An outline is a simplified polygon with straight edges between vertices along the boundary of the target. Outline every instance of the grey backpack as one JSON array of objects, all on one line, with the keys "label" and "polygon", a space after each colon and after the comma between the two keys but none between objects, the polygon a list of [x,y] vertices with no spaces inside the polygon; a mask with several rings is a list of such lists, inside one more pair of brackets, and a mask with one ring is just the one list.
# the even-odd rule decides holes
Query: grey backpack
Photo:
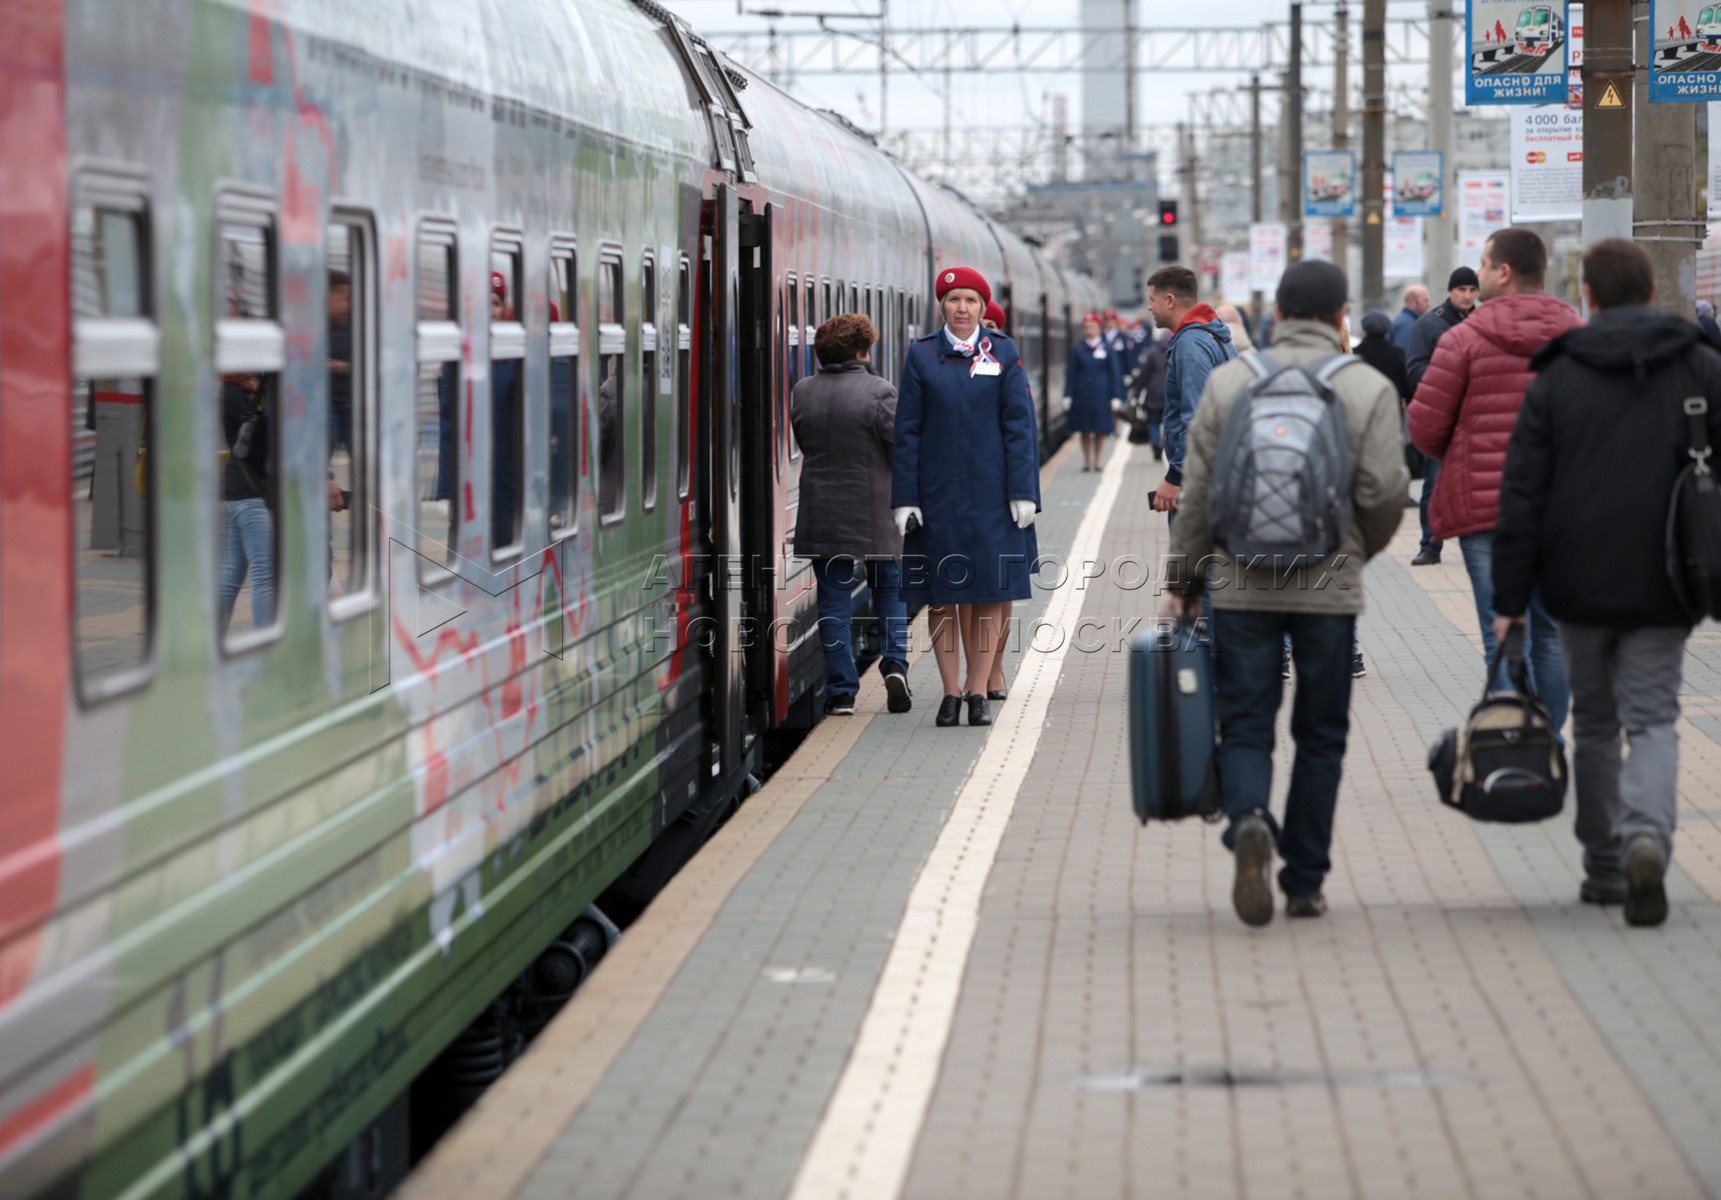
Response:
[{"label": "grey backpack", "polygon": [[1353,463],[1342,406],[1329,384],[1338,372],[1361,359],[1345,354],[1333,355],[1309,367],[1279,367],[1263,353],[1249,352],[1240,357],[1257,375],[1229,414],[1218,445],[1209,500],[1209,521],[1216,543],[1243,565],[1285,572],[1310,566],[1339,549],[1349,531],[1353,513],[1352,490]]}]

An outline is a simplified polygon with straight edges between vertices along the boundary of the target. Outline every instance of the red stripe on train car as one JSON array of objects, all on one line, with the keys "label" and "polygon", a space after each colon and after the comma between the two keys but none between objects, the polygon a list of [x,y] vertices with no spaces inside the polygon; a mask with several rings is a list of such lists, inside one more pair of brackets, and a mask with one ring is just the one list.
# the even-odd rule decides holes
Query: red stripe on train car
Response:
[{"label": "red stripe on train car", "polygon": [[0,1119],[0,1156],[6,1155],[13,1147],[76,1106],[92,1093],[95,1067],[86,1065],[44,1091],[10,1114]]},{"label": "red stripe on train car", "polygon": [[7,55],[0,63],[0,144],[9,148],[7,169],[0,170],[0,277],[0,774],[7,798],[0,806],[0,939],[9,939],[0,951],[0,1007],[20,993],[34,970],[39,927],[55,908],[62,857],[58,836],[66,717],[70,690],[71,552],[69,378],[69,241],[63,0],[14,0],[8,6]]}]

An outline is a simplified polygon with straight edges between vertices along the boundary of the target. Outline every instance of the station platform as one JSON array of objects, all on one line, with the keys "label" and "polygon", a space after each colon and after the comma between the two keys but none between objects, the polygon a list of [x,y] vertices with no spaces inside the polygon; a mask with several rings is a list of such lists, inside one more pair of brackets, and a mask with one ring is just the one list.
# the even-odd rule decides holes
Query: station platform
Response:
[{"label": "station platform", "polygon": [[[1010,693],[990,730],[934,727],[938,682],[929,651],[913,662],[914,712],[888,715],[875,671],[865,677],[855,717],[829,719],[652,904],[533,1047],[442,1142],[399,1193],[413,1200],[490,1198],[851,1197],[1721,1197],[1721,633],[1701,628],[1686,660],[1680,819],[1665,927],[1629,931],[1618,912],[1579,904],[1580,854],[1567,816],[1536,827],[1480,827],[1437,805],[1425,766],[1426,745],[1474,703],[1483,669],[1474,613],[1459,556],[1412,571],[1417,515],[1409,508],[1392,550],[1370,566],[1361,638],[1369,675],[1357,682],[1325,918],[1245,928],[1230,909],[1231,861],[1211,824],[1139,827],[1129,807],[1123,628],[1152,619],[1154,591],[1135,568],[1037,593],[1016,615],[1047,627],[1010,660]],[[1081,473],[1068,447],[1046,467],[1040,549],[1067,562],[1159,562],[1166,524],[1145,502],[1161,471],[1146,449],[1113,443],[1102,473]],[[1282,713],[1276,808],[1290,763]]]}]

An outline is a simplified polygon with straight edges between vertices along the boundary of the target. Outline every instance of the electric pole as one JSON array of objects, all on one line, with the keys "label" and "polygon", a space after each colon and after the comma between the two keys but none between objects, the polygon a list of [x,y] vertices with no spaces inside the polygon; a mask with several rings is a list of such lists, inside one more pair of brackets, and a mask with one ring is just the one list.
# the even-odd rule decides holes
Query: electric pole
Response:
[{"label": "electric pole", "polygon": [[[1184,257],[1200,266],[1201,252],[1201,208],[1198,190],[1198,166],[1196,157],[1194,132],[1190,126],[1180,123],[1178,128],[1182,178],[1182,198],[1181,209],[1192,251],[1185,253]],[[1207,288],[1203,280],[1203,292]]]},{"label": "electric pole", "polygon": [[1302,179],[1304,144],[1302,66],[1302,0],[1292,0],[1290,7],[1290,27],[1289,68],[1282,112],[1284,116],[1282,136],[1288,140],[1288,152],[1282,156],[1287,166],[1281,206],[1287,225],[1287,265],[1301,260],[1303,252],[1303,184]]},{"label": "electric pole", "polygon": [[1428,122],[1429,149],[1439,152],[1441,164],[1440,192],[1442,213],[1437,217],[1425,218],[1423,226],[1426,271],[1425,278],[1437,296],[1442,293],[1455,264],[1455,211],[1456,205],[1454,159],[1453,45],[1456,34],[1453,6],[1458,0],[1428,0],[1429,41]]},{"label": "electric pole", "polygon": [[1122,7],[1124,49],[1124,141],[1123,154],[1128,157],[1127,174],[1120,176],[1133,181],[1137,178],[1137,167],[1133,160],[1136,148],[1136,91],[1134,41],[1133,0],[1123,0]]},{"label": "electric pole", "polygon": [[[1350,146],[1348,134],[1349,113],[1348,102],[1348,12],[1346,0],[1338,0],[1335,16],[1334,92],[1332,146],[1335,151],[1347,151]],[[1332,222],[1333,240],[1333,261],[1349,275],[1349,222],[1344,218],[1335,218]]]},{"label": "electric pole", "polygon": [[1633,231],[1633,120],[1635,97],[1631,0],[1589,0],[1585,8],[1583,163],[1583,240],[1586,245],[1608,237],[1632,238]]},{"label": "electric pole", "polygon": [[1696,304],[1695,252],[1705,236],[1705,222],[1698,217],[1696,198],[1696,105],[1691,103],[1648,103],[1648,65],[1653,54],[1653,36],[1648,27],[1648,3],[1634,3],[1638,61],[1647,65],[1638,74],[1638,93],[1636,97],[1633,240],[1647,253],[1654,267],[1657,290],[1655,305],[1666,312],[1691,320]]},{"label": "electric pole", "polygon": [[1364,0],[1362,43],[1363,69],[1363,148],[1361,208],[1363,215],[1362,298],[1364,309],[1386,307],[1384,293],[1384,210],[1386,86],[1385,40],[1386,36],[1386,0]]},{"label": "electric pole", "polygon": [[[1263,158],[1261,116],[1261,87],[1260,78],[1258,74],[1251,76],[1249,88],[1251,100],[1251,223],[1261,223],[1263,218],[1263,181],[1262,176]],[[1259,331],[1263,313],[1263,294],[1258,290],[1252,290],[1250,304],[1255,329]]]},{"label": "electric pole", "polygon": [[889,129],[888,114],[888,72],[889,50],[888,0],[879,0],[879,54],[880,124],[879,142],[882,147]]}]

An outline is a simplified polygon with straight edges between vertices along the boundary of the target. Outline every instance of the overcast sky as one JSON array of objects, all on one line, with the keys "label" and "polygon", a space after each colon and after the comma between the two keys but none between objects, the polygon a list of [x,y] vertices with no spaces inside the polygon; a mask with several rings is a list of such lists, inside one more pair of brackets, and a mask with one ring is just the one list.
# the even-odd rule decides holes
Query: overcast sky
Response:
[{"label": "overcast sky", "polygon": [[[1079,78],[1002,72],[995,76],[957,76],[960,96],[954,119],[973,125],[1037,125],[1048,110],[1047,93],[1068,93],[1072,126],[1082,119]],[[888,0],[892,31],[956,27],[1076,27],[1079,23],[1079,0]],[[660,0],[707,36],[725,31],[810,28],[815,22],[738,15],[739,8],[833,12],[877,12],[877,0]],[[1185,0],[1136,0],[1136,24],[1145,27],[1188,27],[1202,24],[1201,14],[1221,14],[1225,27],[1236,28],[1288,22],[1289,0],[1210,0],[1205,5]],[[1145,124],[1172,123],[1188,118],[1187,93],[1246,82],[1244,73],[1226,72],[1210,74],[1178,73],[1141,76],[1138,83],[1138,119]],[[864,128],[877,128],[877,76],[805,76],[792,89],[805,102],[839,111]],[[943,116],[939,94],[905,69],[891,74],[890,123],[893,129],[941,127]],[[1352,0],[1352,90],[1360,83],[1359,36],[1362,0]],[[1421,0],[1390,0],[1389,11],[1395,17],[1419,16],[1427,10]],[[1305,19],[1311,22],[1331,20],[1332,0],[1306,0]],[[876,23],[852,20],[841,26],[874,35]],[[1330,86],[1330,68],[1310,77],[1309,83]],[[877,57],[869,52],[857,61],[871,65]]]}]

